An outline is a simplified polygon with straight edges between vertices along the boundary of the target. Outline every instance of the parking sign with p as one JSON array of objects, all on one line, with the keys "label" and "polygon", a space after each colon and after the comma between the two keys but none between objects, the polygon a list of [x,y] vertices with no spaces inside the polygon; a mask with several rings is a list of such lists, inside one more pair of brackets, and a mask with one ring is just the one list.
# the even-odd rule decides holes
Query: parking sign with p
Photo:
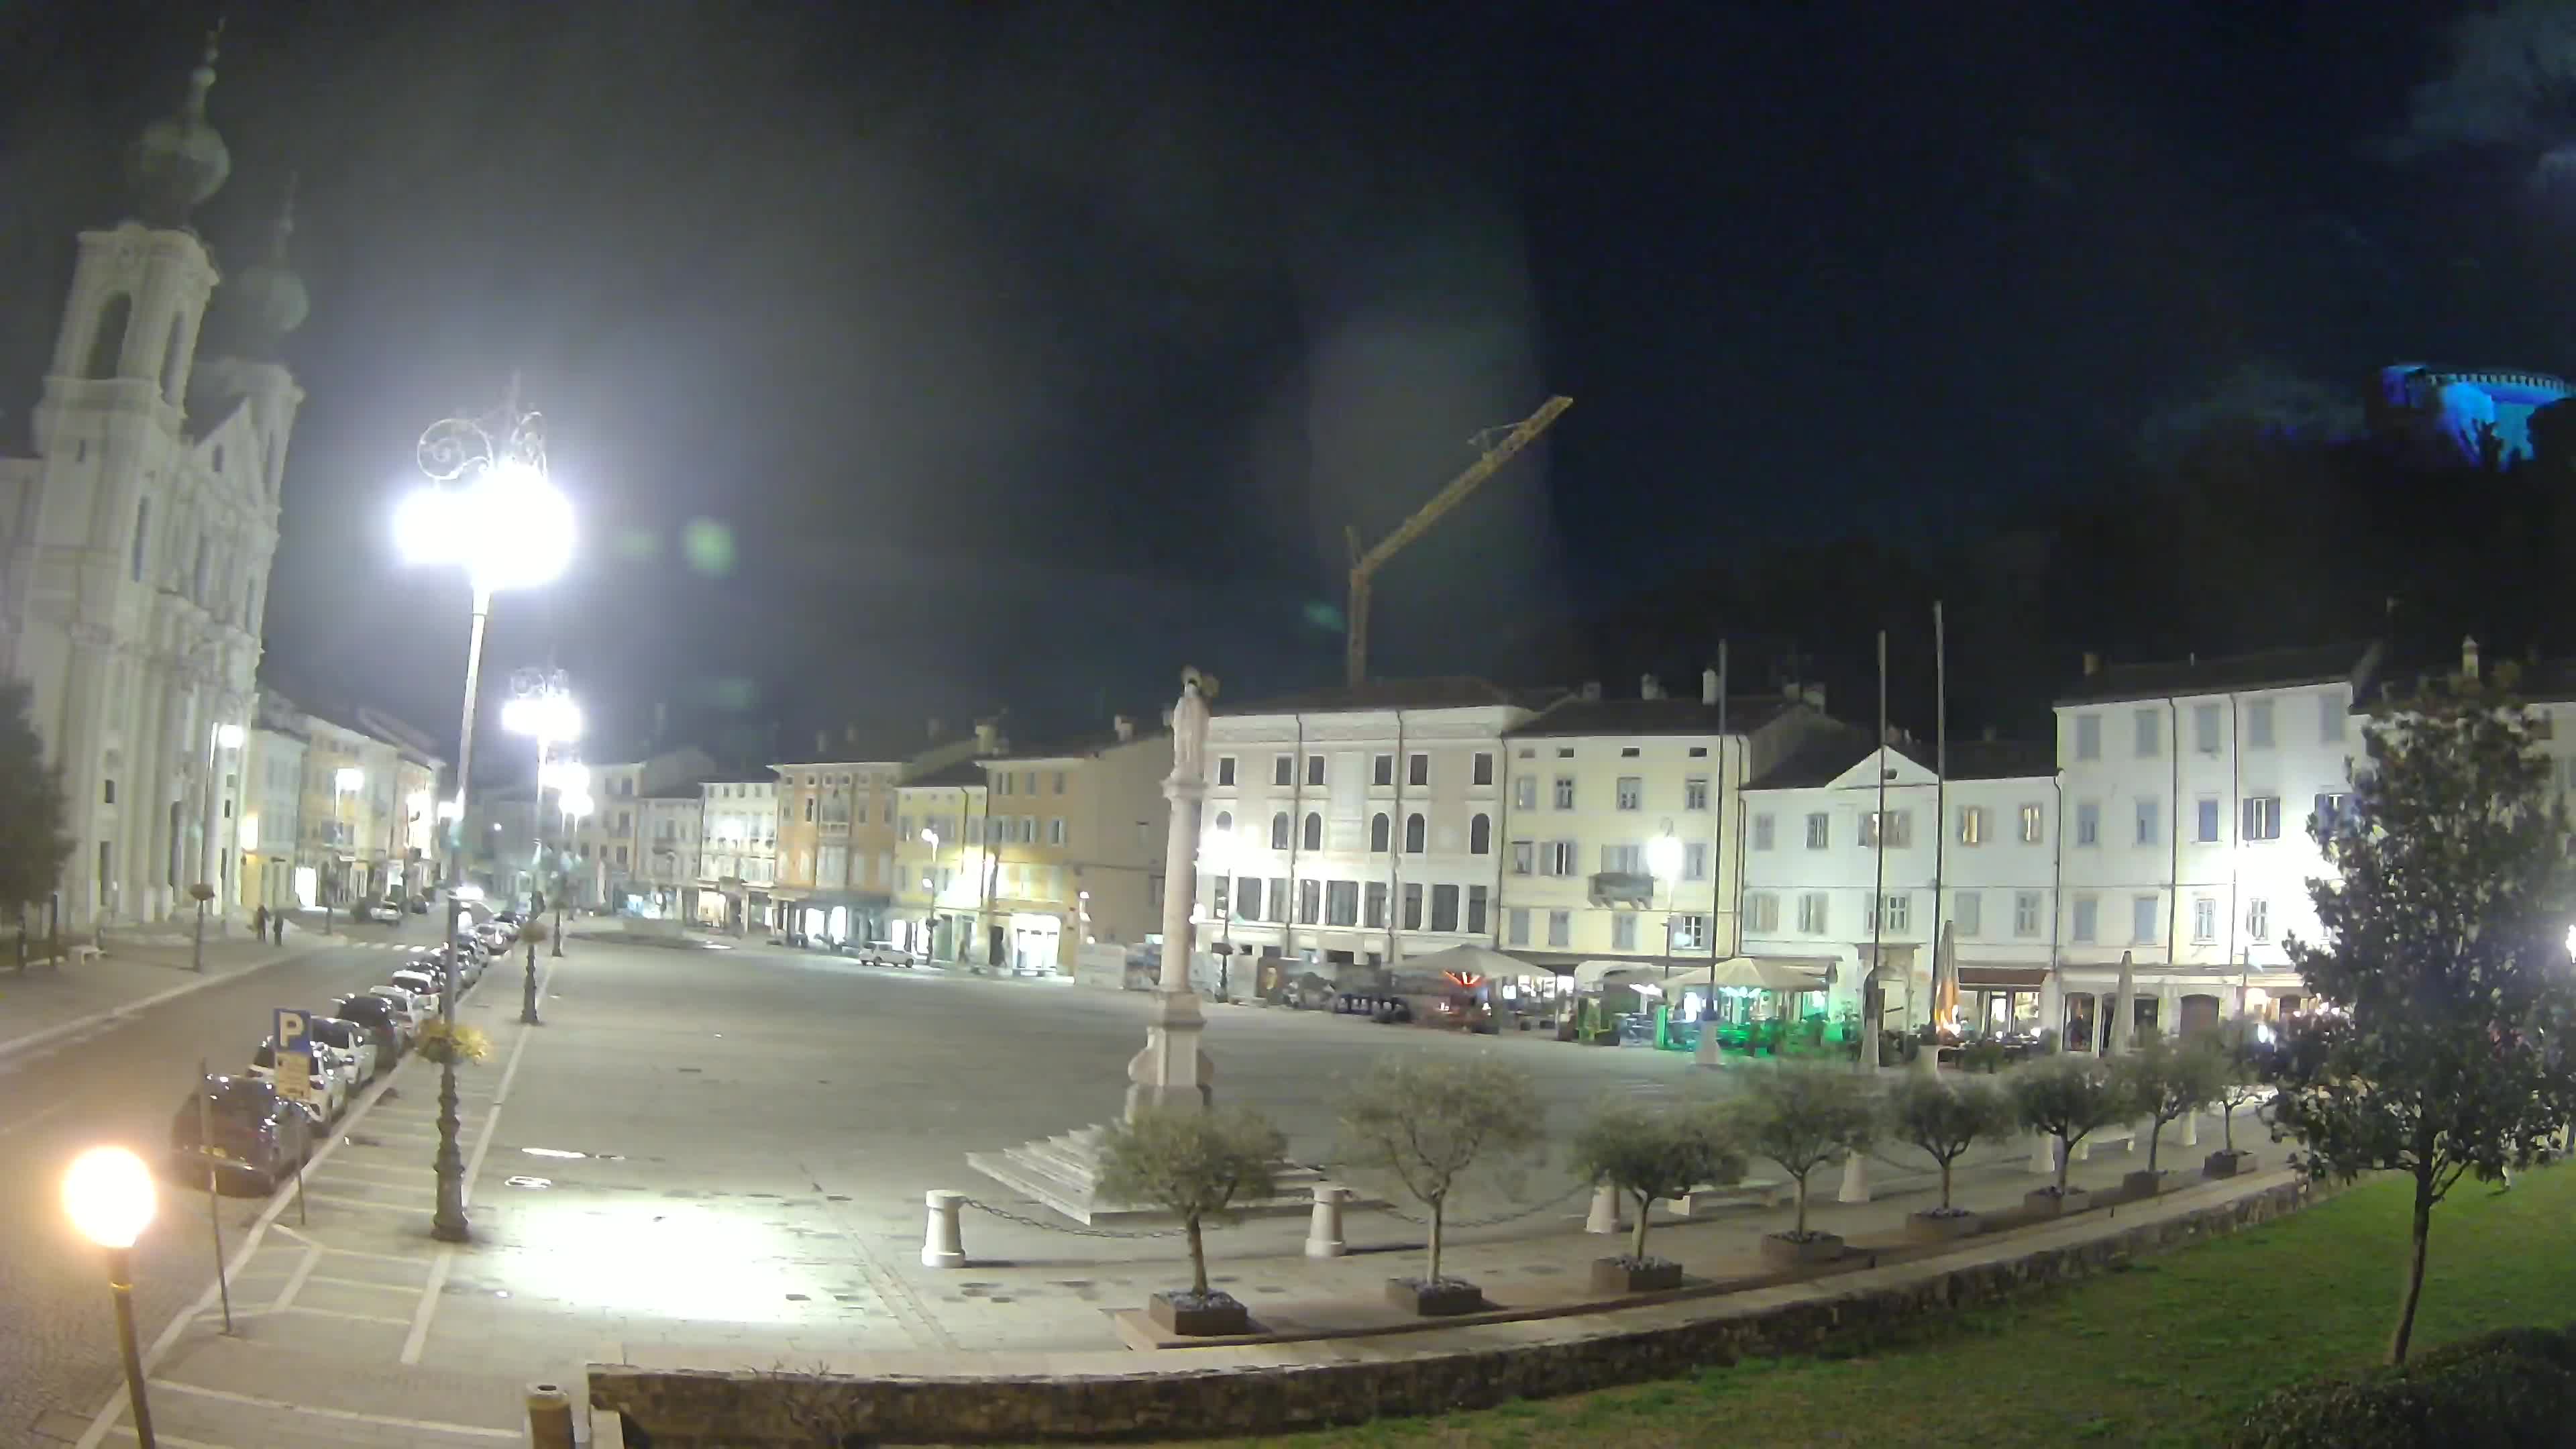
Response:
[{"label": "parking sign with p", "polygon": [[313,1101],[311,1076],[312,1060],[307,1013],[297,1008],[277,1008],[274,1012],[274,1080],[279,1095],[301,1102]]}]

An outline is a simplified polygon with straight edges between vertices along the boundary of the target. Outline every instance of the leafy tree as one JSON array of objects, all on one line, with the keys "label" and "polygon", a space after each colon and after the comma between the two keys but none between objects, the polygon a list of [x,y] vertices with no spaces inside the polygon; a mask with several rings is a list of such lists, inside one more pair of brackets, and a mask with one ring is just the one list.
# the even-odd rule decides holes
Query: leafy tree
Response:
[{"label": "leafy tree", "polygon": [[2220,1029],[2199,1048],[2212,1055],[2217,1087],[2210,1101],[2221,1109],[2224,1151],[2235,1153],[2232,1131],[2233,1112],[2264,1097],[2271,1090],[2262,1075],[2255,1022],[2240,1016],[2223,1023]]},{"label": "leafy tree", "polygon": [[2089,1056],[2062,1055],[2024,1068],[2009,1084],[2021,1123],[2056,1140],[2054,1191],[2062,1197],[2068,1189],[2068,1176],[2074,1147],[2093,1132],[2129,1117],[2136,1108],[2121,1083]]},{"label": "leafy tree", "polygon": [[1155,1204],[1181,1218],[1190,1254],[1193,1296],[1203,1300],[1210,1295],[1202,1231],[1204,1221],[1231,1222],[1241,1216],[1236,1204],[1275,1195],[1275,1167],[1286,1151],[1285,1135],[1258,1113],[1238,1107],[1211,1111],[1194,1109],[1144,1109],[1110,1128],[1103,1142],[1102,1193],[1114,1199]]},{"label": "leafy tree", "polygon": [[2289,942],[2292,958],[2325,1007],[2291,1031],[2273,1123],[2303,1145],[2292,1161],[2315,1180],[2390,1170],[2413,1180],[2409,1260],[2387,1358],[2404,1363],[2421,1294],[2433,1210],[2464,1175],[2490,1179],[2533,1161],[2576,1100],[2563,1046],[2576,1026],[2567,944],[2571,862],[2565,815],[2550,793],[2549,767],[2512,695],[2510,667],[2493,688],[2472,677],[2429,687],[2412,700],[2374,712],[2348,812],[2310,824],[2337,875],[2311,882],[2323,943]]},{"label": "leafy tree", "polygon": [[1953,1166],[1976,1141],[2007,1135],[2017,1122],[2013,1105],[2001,1086],[1992,1081],[1963,1080],[1955,1085],[1937,1076],[1908,1074],[1890,1087],[1882,1103],[1883,1127],[1887,1136],[1920,1149],[1934,1160],[1940,1171],[1941,1191],[1939,1213],[1952,1213]]},{"label": "leafy tree", "polygon": [[1843,1069],[1785,1067],[1753,1076],[1746,1091],[1749,1098],[1745,1142],[1751,1153],[1777,1163],[1796,1185],[1796,1218],[1790,1241],[1809,1241],[1807,1219],[1809,1178],[1813,1171],[1836,1154],[1865,1149],[1875,1126],[1873,1107],[1862,1077]]},{"label": "leafy tree", "polygon": [[1430,1211],[1426,1282],[1440,1283],[1446,1202],[1471,1169],[1482,1166],[1506,1170],[1542,1146],[1543,1106],[1527,1072],[1485,1056],[1462,1061],[1383,1060],[1351,1088],[1338,1110],[1344,1153],[1352,1166],[1392,1178]]},{"label": "leafy tree", "polygon": [[48,898],[58,883],[74,844],[65,827],[65,807],[59,772],[45,764],[42,743],[30,719],[31,689],[20,681],[0,682],[0,902],[17,909]]},{"label": "leafy tree", "polygon": [[2137,1052],[2116,1062],[2113,1069],[2120,1086],[2135,1108],[2152,1120],[2147,1172],[2156,1172],[2162,1130],[2166,1125],[2213,1102],[2223,1088],[2225,1064],[2209,1047],[2179,1045],[2158,1034]]},{"label": "leafy tree", "polygon": [[1595,1114],[1577,1136],[1573,1162],[1579,1175],[1593,1182],[1607,1184],[1635,1200],[1638,1210],[1628,1259],[1640,1267],[1649,1262],[1646,1245],[1651,1205],[1657,1199],[1678,1199],[1699,1185],[1729,1182],[1741,1177],[1746,1159],[1718,1109],[1705,1104],[1658,1112],[1632,1099],[1614,1099]]}]

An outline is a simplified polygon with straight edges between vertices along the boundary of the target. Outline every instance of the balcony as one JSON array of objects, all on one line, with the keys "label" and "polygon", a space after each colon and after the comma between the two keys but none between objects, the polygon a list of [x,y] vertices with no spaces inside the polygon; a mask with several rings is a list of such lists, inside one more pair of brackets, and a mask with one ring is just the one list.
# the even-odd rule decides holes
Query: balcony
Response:
[{"label": "balcony", "polygon": [[1590,876],[1589,897],[1594,905],[1628,904],[1641,907],[1650,905],[1655,889],[1654,876],[1644,872],[1604,871]]}]

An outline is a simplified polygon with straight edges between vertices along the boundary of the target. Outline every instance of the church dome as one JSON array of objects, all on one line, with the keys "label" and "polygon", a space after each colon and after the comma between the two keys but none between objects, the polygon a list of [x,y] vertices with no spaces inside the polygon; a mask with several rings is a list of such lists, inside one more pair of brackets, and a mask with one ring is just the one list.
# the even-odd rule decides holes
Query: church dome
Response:
[{"label": "church dome", "polygon": [[294,227],[295,184],[291,177],[280,213],[270,226],[266,255],[227,278],[216,293],[215,306],[225,323],[262,352],[270,351],[308,318],[310,302],[307,287],[288,260],[288,246]]},{"label": "church dome", "polygon": [[189,95],[177,114],[152,122],[128,148],[125,167],[140,219],[153,227],[185,227],[191,210],[214,195],[230,173],[230,156],[224,142],[206,120],[205,99],[216,78],[217,49],[211,36],[202,61],[191,73]]}]

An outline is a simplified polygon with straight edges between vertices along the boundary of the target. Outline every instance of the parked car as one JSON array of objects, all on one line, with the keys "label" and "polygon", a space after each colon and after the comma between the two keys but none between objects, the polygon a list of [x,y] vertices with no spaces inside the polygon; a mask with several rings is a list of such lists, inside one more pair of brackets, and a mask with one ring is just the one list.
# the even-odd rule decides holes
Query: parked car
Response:
[{"label": "parked car", "polygon": [[357,1068],[358,1085],[362,1085],[389,1070],[392,1064],[390,1052],[382,1049],[375,1033],[357,1021],[314,1013],[308,1015],[307,1028],[309,1036],[351,1056]]},{"label": "parked car", "polygon": [[[308,1078],[313,1093],[305,1104],[316,1108],[323,1125],[333,1122],[343,1115],[357,1087],[362,1084],[353,1056],[317,1041],[308,1043],[312,1060]],[[268,1037],[254,1052],[246,1074],[256,1080],[275,1082],[275,1037]]]},{"label": "parked car", "polygon": [[410,914],[427,914],[431,906],[431,899],[426,895],[415,895],[408,898],[405,903],[405,907]]},{"label": "parked car", "polygon": [[[407,953],[402,959],[400,969],[416,971],[430,978],[433,983],[442,980],[447,970],[448,953],[443,947],[424,947]],[[486,965],[486,959],[480,952],[460,950],[455,953],[455,967],[461,989],[469,988],[480,979]]]},{"label": "parked car", "polygon": [[329,1015],[359,1023],[377,1039],[381,1054],[387,1058],[387,1068],[411,1047],[412,1041],[403,1017],[390,1002],[370,994],[358,993],[334,999]]},{"label": "parked car", "polygon": [[[413,992],[415,998],[422,998],[436,1004],[443,1010],[444,996],[440,975],[434,972],[405,967],[397,969],[388,976],[388,984],[401,986]],[[463,989],[465,984],[460,975],[459,990]]]},{"label": "parked car", "polygon": [[421,1036],[427,1022],[436,1012],[434,999],[417,996],[407,988],[389,985],[379,985],[368,988],[367,994],[382,998],[397,1012],[407,1038],[416,1043]]},{"label": "parked car", "polygon": [[919,963],[914,953],[891,942],[880,941],[868,943],[857,950],[856,959],[862,964],[892,967],[912,968]]},{"label": "parked car", "polygon": [[172,1165],[182,1179],[203,1182],[210,1163],[222,1179],[249,1181],[263,1193],[271,1192],[313,1155],[315,1133],[312,1115],[278,1095],[272,1084],[245,1076],[211,1075],[187,1095],[171,1120]]}]

